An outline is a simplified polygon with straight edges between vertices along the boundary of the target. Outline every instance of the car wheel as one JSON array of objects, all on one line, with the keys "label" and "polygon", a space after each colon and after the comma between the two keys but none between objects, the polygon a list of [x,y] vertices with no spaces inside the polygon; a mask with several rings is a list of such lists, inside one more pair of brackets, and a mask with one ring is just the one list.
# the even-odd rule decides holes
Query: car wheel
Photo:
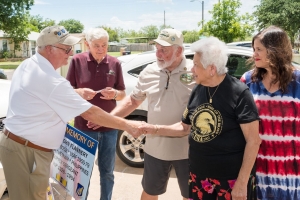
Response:
[{"label": "car wheel", "polygon": [[[128,133],[128,132],[121,130],[119,130],[116,149],[116,152],[119,158],[126,164],[132,167],[141,168],[145,167],[144,166],[144,147],[146,139],[146,137],[144,134],[139,136],[138,138],[135,138]],[[141,121],[147,121],[146,117],[140,116],[138,117],[132,118],[132,120]]]}]

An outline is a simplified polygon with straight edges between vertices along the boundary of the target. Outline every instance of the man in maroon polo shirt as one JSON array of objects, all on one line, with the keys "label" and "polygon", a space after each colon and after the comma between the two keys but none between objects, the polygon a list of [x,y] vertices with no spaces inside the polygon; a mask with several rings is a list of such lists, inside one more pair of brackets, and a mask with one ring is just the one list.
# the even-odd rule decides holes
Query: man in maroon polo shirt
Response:
[{"label": "man in maroon polo shirt", "polygon": [[[125,96],[125,88],[121,66],[118,60],[114,57],[107,55],[109,36],[105,30],[101,28],[95,28],[89,30],[86,34],[86,44],[89,50],[88,52],[81,53],[73,56],[66,79],[67,78],[77,93],[85,99],[109,113],[116,107],[116,101],[123,99]],[[80,116],[75,117],[75,127],[95,139],[99,142],[98,149],[98,166],[100,173],[101,195],[101,200],[110,200],[112,195],[112,191],[114,183],[114,177],[113,173],[115,162],[115,154],[117,137],[118,131],[110,128],[96,126],[93,128],[88,128],[86,120]]]}]

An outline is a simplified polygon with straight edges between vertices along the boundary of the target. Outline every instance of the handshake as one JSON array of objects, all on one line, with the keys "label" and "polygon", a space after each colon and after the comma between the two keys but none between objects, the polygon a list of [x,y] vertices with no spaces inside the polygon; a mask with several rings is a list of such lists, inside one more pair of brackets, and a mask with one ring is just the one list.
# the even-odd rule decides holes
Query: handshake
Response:
[{"label": "handshake", "polygon": [[128,129],[126,131],[134,137],[136,138],[143,134],[157,134],[159,129],[158,125],[155,125],[149,124],[143,121],[139,121],[127,120]]},{"label": "handshake", "polygon": [[[158,125],[154,125],[146,123],[147,122],[142,121],[126,120],[126,125],[122,129],[126,131],[130,134],[135,138],[136,138],[143,134],[157,134],[159,129]],[[94,129],[94,130],[102,126],[96,124],[89,121],[87,125],[90,128]]]}]

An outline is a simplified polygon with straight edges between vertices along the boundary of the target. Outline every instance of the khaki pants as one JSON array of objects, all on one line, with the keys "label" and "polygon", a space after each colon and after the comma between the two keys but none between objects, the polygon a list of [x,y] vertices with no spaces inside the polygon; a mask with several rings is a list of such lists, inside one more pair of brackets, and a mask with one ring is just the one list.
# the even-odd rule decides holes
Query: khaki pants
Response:
[{"label": "khaki pants", "polygon": [[20,144],[8,138],[0,131],[0,160],[3,166],[10,200],[46,200],[46,190],[49,184],[50,169],[50,165],[53,158],[53,152],[46,152],[31,148]]}]

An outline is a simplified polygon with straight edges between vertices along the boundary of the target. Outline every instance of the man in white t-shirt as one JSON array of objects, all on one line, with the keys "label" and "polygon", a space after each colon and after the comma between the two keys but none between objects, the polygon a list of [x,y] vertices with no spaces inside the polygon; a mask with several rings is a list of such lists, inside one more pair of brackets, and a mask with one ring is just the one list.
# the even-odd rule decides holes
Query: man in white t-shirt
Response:
[{"label": "man in white t-shirt", "polygon": [[37,53],[33,56],[22,62],[13,75],[9,98],[9,105],[7,117],[4,121],[5,127],[2,134],[0,132],[0,158],[4,169],[10,200],[45,200],[50,171],[50,166],[53,156],[53,149],[57,149],[61,145],[64,135],[67,122],[76,116],[80,115],[85,119],[104,126],[127,130],[134,135],[137,133],[136,128],[139,123],[112,116],[101,109],[89,103],[76,93],[73,88],[67,80],[59,75],[55,70],[68,63],[69,56],[72,55],[72,46],[79,42],[80,38],[71,36],[63,26],[51,26],[42,30],[37,40]]}]

